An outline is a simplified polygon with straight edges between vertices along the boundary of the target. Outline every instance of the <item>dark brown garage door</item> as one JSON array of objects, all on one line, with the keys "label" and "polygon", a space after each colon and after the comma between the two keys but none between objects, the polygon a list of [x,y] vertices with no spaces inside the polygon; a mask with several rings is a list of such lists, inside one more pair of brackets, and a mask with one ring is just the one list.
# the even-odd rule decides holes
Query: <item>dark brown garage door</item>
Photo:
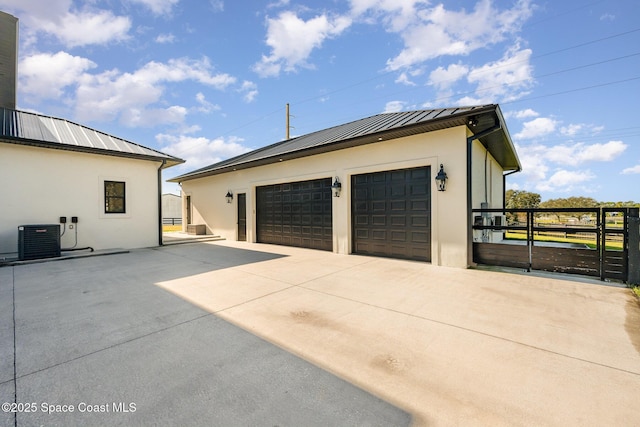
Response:
[{"label": "dark brown garage door", "polygon": [[332,226],[332,207],[331,178],[257,187],[256,192],[257,205],[256,220],[258,242],[326,250],[331,251],[333,247]]},{"label": "dark brown garage door", "polygon": [[417,168],[379,172],[352,176],[352,213],[353,253],[426,261],[431,261],[431,215],[430,192],[430,167]]}]

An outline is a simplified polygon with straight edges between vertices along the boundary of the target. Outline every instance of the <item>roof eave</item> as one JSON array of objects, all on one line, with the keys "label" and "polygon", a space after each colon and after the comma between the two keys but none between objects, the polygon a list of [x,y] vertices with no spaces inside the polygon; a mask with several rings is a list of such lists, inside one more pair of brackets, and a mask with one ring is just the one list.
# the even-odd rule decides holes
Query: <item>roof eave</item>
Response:
[{"label": "roof eave", "polygon": [[121,152],[82,146],[74,146],[65,144],[21,138],[15,138],[3,136],[0,142],[5,143],[43,148],[92,154],[141,160],[161,162],[165,161],[162,167],[164,169],[185,163],[185,160],[171,156],[154,156],[135,153]]},{"label": "roof eave", "polygon": [[399,128],[386,130],[318,146],[307,148],[276,156],[271,156],[243,163],[189,173],[171,179],[167,181],[178,183],[239,170],[251,168],[309,156],[387,140],[445,129],[466,124],[466,118],[471,115],[479,115],[493,108],[474,110],[473,114],[466,113],[455,116],[449,116],[439,119],[434,119],[427,122],[417,123]]},{"label": "roof eave", "polygon": [[[495,136],[489,136],[480,140],[484,143],[505,170],[520,169],[520,165],[501,113],[498,104],[491,104],[471,110],[465,110],[460,113],[396,128],[385,130],[321,145],[292,151],[284,154],[268,156],[245,162],[230,162],[233,158],[222,162],[226,164],[217,167],[215,165],[175,177],[167,181],[178,183],[265,165],[353,147],[388,140],[460,126],[467,126],[471,117],[482,117],[484,123],[489,123],[488,127],[498,123],[502,126],[502,131]],[[479,130],[475,129],[471,131],[477,133],[485,128]],[[238,159],[245,155],[239,155]]]},{"label": "roof eave", "polygon": [[[488,135],[484,137],[480,138],[481,143],[485,146],[496,160],[500,164],[504,171],[521,171],[522,167],[514,145],[507,128],[503,115],[499,106],[496,104],[493,112],[494,118],[494,124],[500,126],[500,131]],[[477,130],[473,128],[472,133],[478,133],[484,129]]]}]

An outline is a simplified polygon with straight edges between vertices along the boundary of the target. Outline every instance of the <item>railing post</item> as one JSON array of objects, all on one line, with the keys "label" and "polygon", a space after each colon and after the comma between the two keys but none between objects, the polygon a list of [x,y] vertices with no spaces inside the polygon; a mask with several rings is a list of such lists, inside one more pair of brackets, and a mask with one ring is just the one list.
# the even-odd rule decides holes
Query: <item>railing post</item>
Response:
[{"label": "railing post", "polygon": [[597,213],[597,231],[596,238],[597,248],[599,256],[599,264],[600,280],[605,281],[605,272],[606,242],[606,209],[600,208]]},{"label": "railing post", "polygon": [[532,210],[527,210],[527,241],[529,260],[529,265],[527,271],[531,272],[532,268],[533,248],[535,236],[534,235],[534,216]]},{"label": "railing post", "polygon": [[640,221],[639,208],[630,208],[628,212],[627,222],[628,226],[628,241],[629,245],[628,254],[628,284],[636,285],[640,285]]}]

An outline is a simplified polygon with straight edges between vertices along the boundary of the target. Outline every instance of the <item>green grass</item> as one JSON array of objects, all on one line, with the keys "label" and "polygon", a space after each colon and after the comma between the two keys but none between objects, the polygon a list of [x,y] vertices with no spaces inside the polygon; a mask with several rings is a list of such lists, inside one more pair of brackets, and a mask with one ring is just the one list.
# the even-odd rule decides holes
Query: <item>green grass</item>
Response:
[{"label": "green grass", "polygon": [[633,286],[632,289],[633,292],[635,293],[636,297],[640,298],[640,286]]},{"label": "green grass", "polygon": [[[597,247],[595,240],[591,239],[569,238],[559,237],[555,236],[535,235],[534,238],[535,241],[567,243],[574,243],[587,245],[589,248],[594,249]],[[507,239],[520,240],[526,240],[526,232],[512,231],[507,231],[505,236]],[[606,250],[622,250],[623,246],[622,242],[613,242],[610,241],[606,243]]]}]

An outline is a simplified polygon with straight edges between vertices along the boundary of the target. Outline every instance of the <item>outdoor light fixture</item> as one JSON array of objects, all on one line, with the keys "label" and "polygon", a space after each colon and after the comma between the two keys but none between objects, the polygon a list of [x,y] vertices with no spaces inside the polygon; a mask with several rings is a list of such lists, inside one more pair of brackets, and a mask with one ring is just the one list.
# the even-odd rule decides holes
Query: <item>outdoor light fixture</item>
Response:
[{"label": "outdoor light fixture", "polygon": [[478,122],[478,121],[477,117],[473,116],[468,118],[468,125],[472,127],[473,127],[477,126]]},{"label": "outdoor light fixture", "polygon": [[440,164],[440,169],[438,173],[435,178],[436,181],[438,186],[438,191],[445,191],[447,176],[447,175],[443,168],[443,164]]},{"label": "outdoor light fixture", "polygon": [[232,203],[233,198],[233,194],[229,191],[228,191],[225,197],[226,197],[227,203]]},{"label": "outdoor light fixture", "polygon": [[341,184],[338,178],[339,177],[336,177],[334,182],[331,187],[333,191],[333,195],[334,197],[338,197],[340,196],[341,188]]}]

